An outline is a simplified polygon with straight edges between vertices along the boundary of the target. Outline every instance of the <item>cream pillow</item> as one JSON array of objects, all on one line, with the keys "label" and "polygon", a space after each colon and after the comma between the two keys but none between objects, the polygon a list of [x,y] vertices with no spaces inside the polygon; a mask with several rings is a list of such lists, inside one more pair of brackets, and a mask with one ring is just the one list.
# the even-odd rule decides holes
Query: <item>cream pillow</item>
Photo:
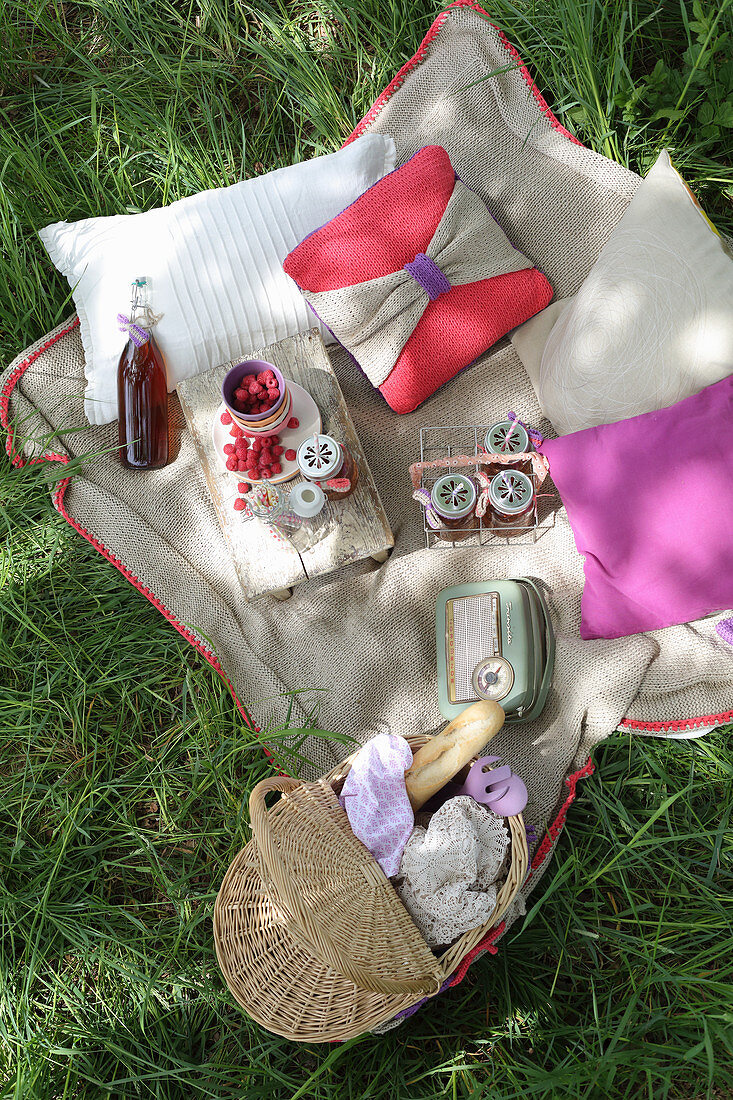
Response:
[{"label": "cream pillow", "polygon": [[722,240],[675,169],[666,151],[662,151],[632,200],[577,295],[563,311],[548,336],[541,359],[538,390],[540,404],[559,435],[664,408],[733,373],[733,262]]},{"label": "cream pillow", "polygon": [[540,369],[543,352],[551,331],[564,311],[574,298],[553,300],[549,305],[512,331],[509,335],[515,350],[525,369],[536,392],[539,390]]},{"label": "cream pillow", "polygon": [[303,238],[331,219],[395,166],[395,145],[388,135],[368,134],[332,154],[289,166],[224,188],[209,190],[143,213],[54,223],[39,232],[55,266],[68,278],[79,317],[86,369],[85,412],[91,424],[105,424],[117,417],[116,372],[126,338],[117,330],[116,313],[128,311],[131,281],[139,275],[150,278],[153,311],[162,315],[154,333],[166,359],[170,390],[186,378],[312,327],[315,322],[297,287],[282,269],[282,261]]}]

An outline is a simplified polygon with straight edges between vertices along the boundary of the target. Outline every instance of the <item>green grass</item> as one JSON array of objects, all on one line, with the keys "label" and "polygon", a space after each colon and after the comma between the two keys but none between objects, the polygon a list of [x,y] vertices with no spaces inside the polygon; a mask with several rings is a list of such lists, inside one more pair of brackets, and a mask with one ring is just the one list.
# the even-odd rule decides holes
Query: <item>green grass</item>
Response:
[{"label": "green grass", "polygon": [[[229,860],[248,836],[246,795],[268,767],[217,676],[137,593],[50,509],[45,470],[0,468],[0,665],[0,1098],[216,1098],[421,1100],[430,1098],[725,1097],[733,1095],[733,966],[731,962],[731,748],[725,730],[693,743],[667,743],[616,736],[598,752],[597,775],[585,784],[529,919],[507,936],[497,957],[478,961],[463,984],[391,1035],[332,1047],[296,1047],[264,1032],[236,1010],[218,977],[209,924],[215,892]],[[33,232],[51,220],[142,209],[336,147],[401,64],[412,54],[438,7],[420,0],[245,5],[231,0],[62,2],[3,0],[0,27],[0,358],[4,362],[70,311],[68,289],[50,266]],[[644,171],[665,142],[719,226],[733,231],[732,0],[666,0],[660,4],[593,0],[496,1],[491,11],[520,48],[562,121],[594,148]]]}]

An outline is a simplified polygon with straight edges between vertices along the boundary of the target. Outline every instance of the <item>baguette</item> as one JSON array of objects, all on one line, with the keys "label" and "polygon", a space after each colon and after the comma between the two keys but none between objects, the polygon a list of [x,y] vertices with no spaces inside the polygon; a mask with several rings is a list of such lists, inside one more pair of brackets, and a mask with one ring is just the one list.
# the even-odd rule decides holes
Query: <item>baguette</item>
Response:
[{"label": "baguette", "polygon": [[439,734],[415,753],[412,764],[405,774],[406,789],[412,808],[416,811],[473,759],[491,738],[503,727],[506,712],[495,701],[483,700],[470,705]]}]

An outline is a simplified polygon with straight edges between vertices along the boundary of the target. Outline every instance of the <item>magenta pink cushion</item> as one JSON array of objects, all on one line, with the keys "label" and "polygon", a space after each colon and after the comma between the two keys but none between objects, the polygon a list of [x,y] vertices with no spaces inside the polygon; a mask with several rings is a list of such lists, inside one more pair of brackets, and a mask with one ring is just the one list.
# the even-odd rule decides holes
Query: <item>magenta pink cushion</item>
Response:
[{"label": "magenta pink cushion", "polygon": [[586,555],[580,633],[583,638],[613,638],[689,622],[733,606],[733,375],[668,408],[545,441],[540,447],[550,462],[550,472],[566,508],[579,552]]}]

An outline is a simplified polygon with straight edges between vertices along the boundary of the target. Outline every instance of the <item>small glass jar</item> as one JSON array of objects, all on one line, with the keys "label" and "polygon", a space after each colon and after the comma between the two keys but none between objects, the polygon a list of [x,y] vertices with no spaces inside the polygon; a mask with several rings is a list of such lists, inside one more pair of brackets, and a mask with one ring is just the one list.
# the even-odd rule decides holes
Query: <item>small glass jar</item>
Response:
[{"label": "small glass jar", "polygon": [[253,515],[266,523],[279,527],[281,518],[287,512],[287,498],[285,493],[275,485],[265,482],[261,482],[254,485],[247,503]]},{"label": "small glass jar", "polygon": [[502,537],[512,537],[534,527],[536,518],[534,485],[532,479],[521,471],[509,468],[496,473],[489,486],[489,503],[492,519],[492,530]]},{"label": "small glass jar", "polygon": [[[506,455],[523,454],[533,451],[533,447],[526,429],[518,421],[508,419],[489,426],[483,444],[486,454]],[[533,470],[531,459],[513,464],[509,464],[504,468],[511,469],[517,469],[531,477]],[[491,474],[495,472],[496,465],[483,467]]]},{"label": "small glass jar", "polygon": [[319,486],[309,482],[299,484],[288,493],[273,484],[263,482],[256,486],[248,503],[253,515],[274,528],[292,543],[299,552],[309,549],[324,537],[328,527],[329,517],[325,494]]},{"label": "small glass jar", "polygon": [[299,551],[308,550],[326,536],[329,524],[329,511],[324,492],[319,486],[309,482],[303,482],[293,488],[288,497],[288,520],[292,521],[293,533],[288,536]]},{"label": "small glass jar", "polygon": [[[329,435],[318,433],[306,439],[300,446],[297,453],[298,466],[303,477],[320,485],[327,499],[331,501],[345,500],[353,494],[357,486],[359,477],[358,466],[347,448]],[[349,481],[348,488],[331,485],[327,482]]]},{"label": "small glass jar", "polygon": [[445,541],[456,542],[468,537],[480,524],[475,512],[477,497],[476,483],[469,477],[462,474],[449,474],[442,477],[434,483],[431,492],[431,507],[441,521],[442,526],[435,531],[436,536]]}]

